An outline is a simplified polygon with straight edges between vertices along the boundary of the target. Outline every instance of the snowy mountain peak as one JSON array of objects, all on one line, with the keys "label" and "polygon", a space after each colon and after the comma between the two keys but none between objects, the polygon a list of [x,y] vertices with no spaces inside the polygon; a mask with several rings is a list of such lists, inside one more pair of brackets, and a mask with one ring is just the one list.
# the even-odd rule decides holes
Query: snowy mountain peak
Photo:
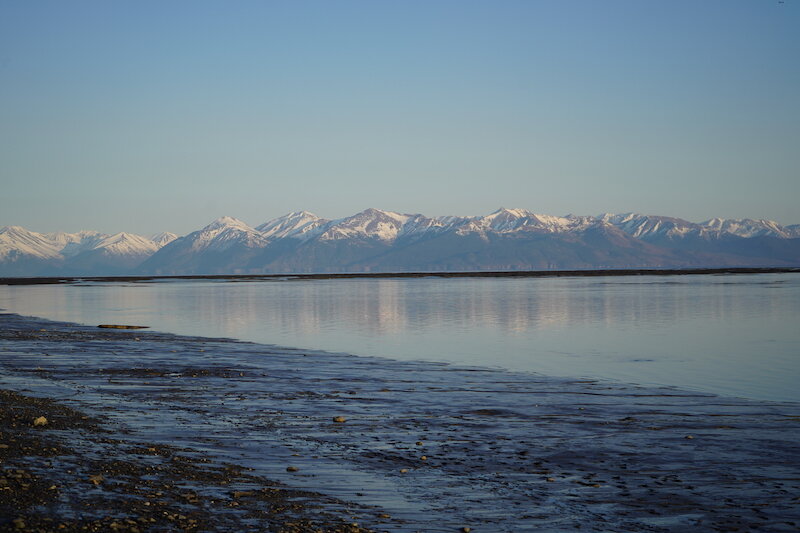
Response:
[{"label": "snowy mountain peak", "polygon": [[384,241],[394,240],[401,232],[405,223],[414,217],[414,215],[406,215],[388,211],[369,208],[361,212],[346,218],[332,222],[319,237],[323,240],[332,240],[354,238],[378,239]]},{"label": "snowy mountain peak", "polygon": [[266,238],[272,239],[276,239],[288,237],[297,238],[307,238],[317,233],[316,230],[329,221],[319,217],[307,211],[301,211],[297,212],[292,212],[286,215],[276,218],[256,227],[256,230],[262,233]]},{"label": "snowy mountain peak", "polygon": [[0,259],[11,257],[26,257],[57,261],[74,258],[86,252],[94,251],[117,256],[139,257],[151,255],[158,249],[157,245],[147,238],[123,232],[111,236],[94,231],[83,231],[75,233],[58,232],[45,234],[35,233],[18,226],[13,226],[0,230]]},{"label": "snowy mountain peak", "polygon": [[154,235],[149,239],[152,241],[160,248],[178,238],[178,235],[170,232],[161,232]]},{"label": "snowy mountain peak", "polygon": [[524,209],[516,208],[509,209],[502,207],[483,218],[490,219],[500,217],[505,217],[522,218],[527,217],[533,214],[529,211]]},{"label": "snowy mountain peak", "polygon": [[372,208],[369,208],[353,216],[365,219],[384,220],[388,218],[396,221],[402,224],[408,221],[413,215],[400,214],[400,213]]},{"label": "snowy mountain peak", "polygon": [[748,238],[759,236],[770,236],[784,238],[791,238],[794,232],[783,227],[773,221],[764,219],[729,219],[714,218],[702,223],[701,226],[720,233],[727,233],[741,237]]},{"label": "snowy mountain peak", "polygon": [[122,232],[103,238],[91,248],[95,250],[104,250],[106,253],[118,255],[144,255],[148,256],[155,252],[159,247],[151,240],[141,236]]},{"label": "snowy mountain peak", "polygon": [[20,226],[16,226],[12,225],[13,226],[5,226],[0,229],[0,234],[13,234],[32,233]]},{"label": "snowy mountain peak", "polygon": [[264,247],[268,241],[261,233],[240,220],[229,216],[224,216],[217,219],[202,229],[175,241],[187,245],[194,251],[209,249],[217,251],[221,251],[238,244],[251,248]]},{"label": "snowy mountain peak", "polygon": [[45,235],[33,232],[19,226],[7,226],[0,229],[0,260],[12,257],[14,258],[23,256],[27,256],[42,259],[56,259],[60,257],[58,250],[47,238]]},{"label": "snowy mountain peak", "polygon": [[661,238],[673,239],[683,237],[689,234],[705,237],[706,231],[701,225],[678,218],[665,216],[651,215],[645,215],[631,212],[622,214],[613,214],[607,213],[599,216],[598,219],[615,226],[633,237],[646,240],[655,240]]},{"label": "snowy mountain peak", "polygon": [[521,231],[530,231],[556,233],[568,230],[574,226],[577,219],[550,215],[536,214],[524,209],[511,209],[502,208],[488,215],[474,218],[472,222],[465,227],[466,232],[474,231],[481,232],[488,231],[502,233]]},{"label": "snowy mountain peak", "polygon": [[631,212],[619,214],[609,213],[604,213],[595,217],[600,221],[616,225],[623,224],[644,216],[637,213]]},{"label": "snowy mountain peak", "polygon": [[218,218],[208,225],[203,228],[202,231],[210,231],[228,228],[234,228],[251,231],[254,229],[242,221],[233,217],[227,216],[223,216]]}]

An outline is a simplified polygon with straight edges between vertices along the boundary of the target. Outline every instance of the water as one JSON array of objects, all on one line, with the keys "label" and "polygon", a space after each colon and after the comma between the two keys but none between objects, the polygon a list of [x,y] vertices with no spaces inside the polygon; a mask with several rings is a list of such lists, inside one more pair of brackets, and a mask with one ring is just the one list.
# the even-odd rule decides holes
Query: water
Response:
[{"label": "water", "polygon": [[755,275],[594,277],[554,278],[448,278],[315,280],[240,282],[216,281],[180,281],[116,284],[0,286],[0,306],[12,312],[84,324],[114,323],[148,325],[158,330],[182,334],[234,338],[271,344],[410,360],[442,361],[562,376],[601,378],[648,385],[665,385],[755,399],[800,401],[797,383],[800,373],[800,274]]}]

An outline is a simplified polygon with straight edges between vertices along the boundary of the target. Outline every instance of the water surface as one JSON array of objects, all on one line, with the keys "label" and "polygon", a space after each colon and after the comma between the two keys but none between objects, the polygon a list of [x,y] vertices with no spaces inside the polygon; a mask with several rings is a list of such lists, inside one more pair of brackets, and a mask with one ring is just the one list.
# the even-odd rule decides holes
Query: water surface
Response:
[{"label": "water surface", "polygon": [[480,278],[356,279],[277,281],[171,281],[117,284],[13,286],[0,287],[0,307],[22,314],[87,324],[118,323],[149,325],[155,329],[182,334],[235,338],[271,344],[411,360],[442,361],[562,376],[602,378],[649,385],[665,385],[757,399],[800,401],[796,384],[800,374],[800,274],[761,274],[757,275],[720,275],[542,278]]}]

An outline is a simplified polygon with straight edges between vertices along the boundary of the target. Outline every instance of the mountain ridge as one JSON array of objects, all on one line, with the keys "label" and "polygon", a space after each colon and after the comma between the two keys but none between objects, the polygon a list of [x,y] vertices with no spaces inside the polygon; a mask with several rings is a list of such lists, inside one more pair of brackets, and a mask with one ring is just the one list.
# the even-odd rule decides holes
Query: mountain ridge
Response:
[{"label": "mountain ridge", "polygon": [[0,276],[168,274],[247,274],[321,272],[361,272],[453,270],[496,270],[618,268],[669,268],[800,265],[800,224],[783,226],[767,219],[729,219],[713,218],[697,223],[674,217],[628,213],[590,216],[538,214],[522,208],[501,208],[487,215],[431,217],[370,208],[340,219],[325,219],[306,211],[291,212],[253,227],[234,217],[222,216],[200,229],[183,236],[162,232],[150,238],[125,232],[110,235],[94,231],[39,233],[17,226],[0,227]]}]

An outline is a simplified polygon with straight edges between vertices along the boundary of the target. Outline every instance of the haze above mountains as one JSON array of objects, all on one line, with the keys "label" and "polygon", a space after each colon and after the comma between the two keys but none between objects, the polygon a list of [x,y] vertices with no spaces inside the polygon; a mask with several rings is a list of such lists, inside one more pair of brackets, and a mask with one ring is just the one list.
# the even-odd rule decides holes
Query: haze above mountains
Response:
[{"label": "haze above mountains", "polygon": [[471,217],[445,216],[431,218],[418,214],[403,214],[370,208],[354,215],[336,220],[322,219],[306,211],[294,212],[253,227],[231,217],[221,217],[203,228],[182,237],[166,232],[147,237],[126,233],[108,235],[96,231],[36,233],[15,225],[0,229],[0,276],[81,276],[367,272],[596,269],[611,268],[661,268],[771,266],[800,266],[800,225],[782,226],[770,220],[712,219],[699,224],[677,218],[630,213],[593,216],[555,216],[538,214],[522,209],[500,209],[488,215]]}]

